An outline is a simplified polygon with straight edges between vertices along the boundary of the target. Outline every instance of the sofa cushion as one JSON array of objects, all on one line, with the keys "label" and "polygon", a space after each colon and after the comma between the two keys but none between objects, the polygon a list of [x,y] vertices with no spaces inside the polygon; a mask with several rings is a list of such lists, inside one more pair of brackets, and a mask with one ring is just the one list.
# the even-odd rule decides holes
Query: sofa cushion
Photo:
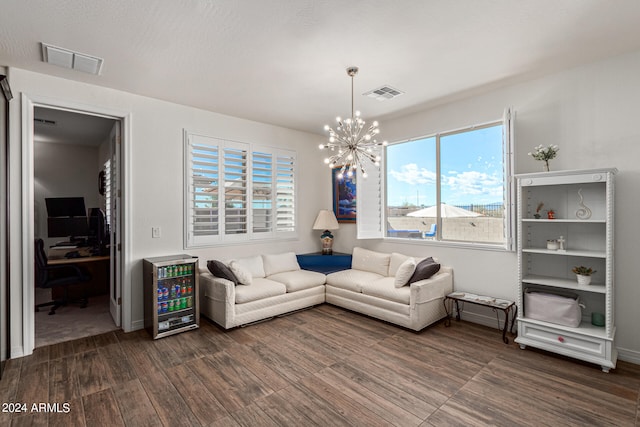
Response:
[{"label": "sofa cushion", "polygon": [[252,284],[253,277],[251,273],[248,269],[244,267],[236,260],[232,260],[229,264],[229,268],[234,276],[237,278],[237,284],[248,285]]},{"label": "sofa cushion", "polygon": [[234,283],[235,286],[239,283],[237,278],[226,264],[221,261],[215,260],[209,260],[207,263],[207,267],[211,274],[217,277],[229,280]]},{"label": "sofa cushion", "polygon": [[395,286],[395,278],[391,277],[384,277],[362,285],[362,294],[380,298],[408,305],[410,304],[410,295],[411,291],[409,286],[405,286],[399,288]]},{"label": "sofa cushion", "polygon": [[409,281],[416,269],[417,264],[415,258],[407,258],[398,268],[395,274],[394,286],[398,288],[407,285]]},{"label": "sofa cushion", "polygon": [[[403,262],[412,257],[398,253],[393,252],[390,256],[390,260],[389,269],[387,276],[395,276],[398,269]],[[416,259],[416,263],[418,262]]]},{"label": "sofa cushion", "polygon": [[326,276],[326,282],[327,284],[335,287],[360,293],[362,289],[362,285],[381,278],[385,276],[367,271],[352,269],[332,273]]},{"label": "sofa cushion", "polygon": [[252,277],[266,277],[264,269],[263,260],[261,255],[256,255],[258,256],[247,257],[235,259],[239,264],[246,269],[251,273]]},{"label": "sofa cushion", "polygon": [[264,268],[265,276],[270,276],[279,273],[300,270],[300,267],[297,261],[297,258],[294,252],[289,252],[285,253],[272,255],[262,255]]},{"label": "sofa cushion", "polygon": [[296,271],[288,271],[275,274],[268,276],[268,279],[284,284],[288,293],[323,285],[326,283],[326,277],[324,274],[312,271],[302,270],[298,270]]},{"label": "sofa cushion", "polygon": [[286,294],[286,289],[285,285],[265,278],[254,278],[252,284],[248,286],[237,286],[235,293],[235,303],[240,304],[254,301],[275,296]]},{"label": "sofa cushion", "polygon": [[355,247],[352,256],[352,269],[375,273],[382,276],[386,276],[388,275],[390,259],[390,254],[388,254],[372,251],[359,247]]},{"label": "sofa cushion", "polygon": [[417,264],[416,269],[409,281],[409,284],[422,280],[427,279],[437,273],[440,269],[440,264],[435,262],[433,258],[429,257],[421,261]]}]

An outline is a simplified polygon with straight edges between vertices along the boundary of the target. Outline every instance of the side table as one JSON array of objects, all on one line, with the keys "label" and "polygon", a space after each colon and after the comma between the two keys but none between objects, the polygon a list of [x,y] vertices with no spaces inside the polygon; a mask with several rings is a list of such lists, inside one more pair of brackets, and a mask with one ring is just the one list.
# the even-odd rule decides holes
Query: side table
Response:
[{"label": "side table", "polygon": [[506,336],[507,327],[509,322],[509,318],[511,315],[511,324],[510,331],[513,335],[513,329],[517,313],[517,307],[513,301],[486,296],[477,295],[463,292],[454,292],[446,295],[443,301],[447,316],[445,320],[445,327],[450,326],[450,318],[453,311],[451,305],[455,302],[456,312],[456,320],[459,321],[461,312],[464,308],[464,303],[469,303],[483,306],[491,308],[496,314],[499,327],[499,319],[498,310],[504,311],[505,319],[502,334],[503,343],[508,344],[509,340]]},{"label": "side table", "polygon": [[302,269],[319,272],[325,274],[333,273],[334,272],[349,269],[351,268],[352,255],[344,253],[334,253],[330,255],[324,255],[320,252],[315,253],[301,254],[297,255],[297,259],[299,264]]}]

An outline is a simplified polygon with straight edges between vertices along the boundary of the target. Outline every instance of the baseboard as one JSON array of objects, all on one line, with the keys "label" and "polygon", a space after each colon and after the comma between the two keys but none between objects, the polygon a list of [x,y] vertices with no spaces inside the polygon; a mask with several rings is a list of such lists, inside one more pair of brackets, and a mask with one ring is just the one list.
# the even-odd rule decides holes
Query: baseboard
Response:
[{"label": "baseboard", "polygon": [[632,350],[620,348],[621,347],[617,347],[618,353],[618,359],[627,362],[640,365],[640,352]]},{"label": "baseboard", "polygon": [[10,355],[10,359],[18,358],[21,357],[25,356],[24,350],[23,346],[15,346],[11,348]]},{"label": "baseboard", "polygon": [[[500,321],[498,327],[498,322],[495,317],[494,317],[473,312],[462,312],[461,315],[462,320],[463,320],[478,324],[492,328],[502,329],[504,324],[504,316],[500,313]],[[638,351],[617,347],[618,355],[618,360],[640,365],[640,352]],[[517,325],[513,328],[515,333]]]},{"label": "baseboard", "polygon": [[132,328],[130,332],[132,332],[137,330],[144,329],[144,319],[140,319],[142,320],[133,321],[131,325],[131,329]]}]

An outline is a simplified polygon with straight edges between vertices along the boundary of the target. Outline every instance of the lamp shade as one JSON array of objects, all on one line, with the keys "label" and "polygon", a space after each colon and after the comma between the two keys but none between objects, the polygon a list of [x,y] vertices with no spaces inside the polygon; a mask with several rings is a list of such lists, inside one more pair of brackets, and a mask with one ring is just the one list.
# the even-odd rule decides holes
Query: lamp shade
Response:
[{"label": "lamp shade", "polygon": [[317,216],[313,226],[313,230],[337,230],[339,227],[336,217],[333,211],[328,210],[320,210]]}]

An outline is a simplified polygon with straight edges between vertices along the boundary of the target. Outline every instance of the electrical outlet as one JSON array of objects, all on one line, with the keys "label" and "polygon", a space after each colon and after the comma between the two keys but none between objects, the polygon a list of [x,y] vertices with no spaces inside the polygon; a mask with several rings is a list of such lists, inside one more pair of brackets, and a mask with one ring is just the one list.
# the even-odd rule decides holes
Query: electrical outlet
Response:
[{"label": "electrical outlet", "polygon": [[161,236],[161,231],[160,227],[152,227],[152,238],[160,238]]}]

